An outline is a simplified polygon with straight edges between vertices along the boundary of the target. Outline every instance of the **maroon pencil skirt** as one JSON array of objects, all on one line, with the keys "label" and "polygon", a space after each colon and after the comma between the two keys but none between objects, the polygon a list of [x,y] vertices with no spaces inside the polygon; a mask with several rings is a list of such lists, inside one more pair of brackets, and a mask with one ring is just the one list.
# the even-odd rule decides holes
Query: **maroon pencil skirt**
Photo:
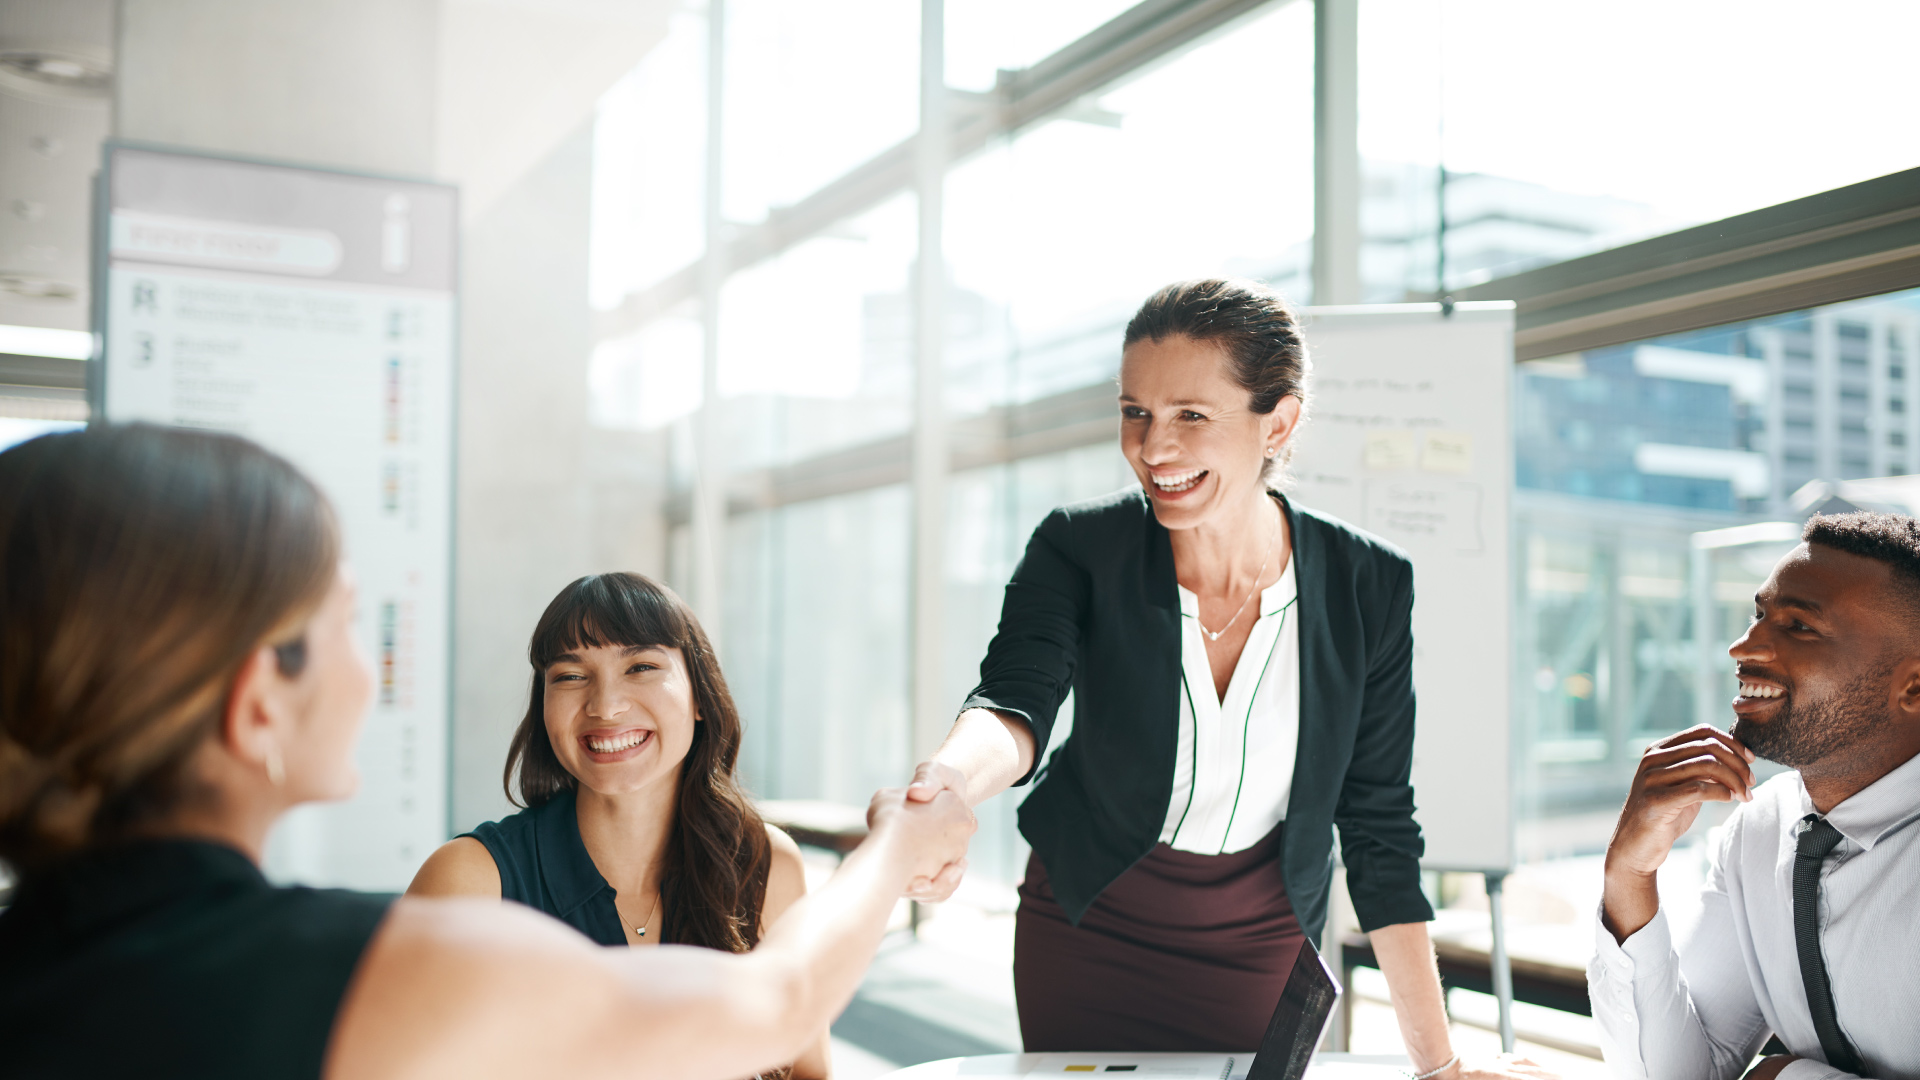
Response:
[{"label": "maroon pencil skirt", "polygon": [[1056,901],[1043,864],[1030,856],[1017,914],[1014,971],[1018,1010],[1026,1052],[1099,1051],[1239,1052],[1257,1049],[1304,938],[1287,896],[1278,859],[1284,822],[1258,843],[1244,851],[1210,857],[1158,845],[1103,892],[1075,928]]}]

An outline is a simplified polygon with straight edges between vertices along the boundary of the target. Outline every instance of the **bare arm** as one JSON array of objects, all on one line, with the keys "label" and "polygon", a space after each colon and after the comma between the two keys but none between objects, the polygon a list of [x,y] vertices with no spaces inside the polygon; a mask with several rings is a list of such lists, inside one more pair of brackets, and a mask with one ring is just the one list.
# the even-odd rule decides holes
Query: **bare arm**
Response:
[{"label": "bare arm", "polygon": [[1555,1076],[1527,1058],[1504,1054],[1492,1059],[1464,1060],[1448,1065],[1454,1059],[1444,995],[1426,923],[1406,923],[1380,927],[1368,935],[1387,983],[1404,1044],[1417,1076],[1440,1069],[1435,1080],[1491,1080],[1497,1078],[1536,1080]]},{"label": "bare arm", "polygon": [[930,800],[940,789],[953,790],[972,807],[1002,792],[1031,770],[1038,751],[1031,728],[1019,717],[974,707],[959,715],[945,740],[928,761],[918,766],[907,796],[916,801]]},{"label": "bare arm", "polygon": [[1444,1064],[1453,1056],[1443,991],[1426,923],[1407,923],[1381,927],[1368,934],[1387,985],[1406,1049],[1416,1074],[1424,1074]]},{"label": "bare arm", "polygon": [[[799,848],[787,834],[770,824],[767,828],[772,849],[767,891],[762,908],[762,925],[763,933],[807,893],[804,862]],[[811,1045],[792,1062],[791,1080],[829,1080],[831,1073],[831,1039],[829,1030],[822,1030]]]},{"label": "bare arm", "polygon": [[[1030,726],[1018,717],[981,708],[967,709],[957,718],[946,739],[929,760],[917,766],[906,797],[915,802],[930,801],[946,790],[962,797],[970,808],[1004,791],[1032,769],[1038,749]],[[907,897],[919,901],[937,902],[947,899],[958,886],[966,865],[963,857],[943,869],[939,882],[932,878],[916,879],[908,888]]]},{"label": "bare arm", "polygon": [[498,868],[490,853],[481,842],[471,837],[458,837],[444,844],[427,859],[407,889],[407,895],[413,897],[454,897],[465,896],[498,899],[502,897],[502,886]]},{"label": "bare arm", "polygon": [[817,895],[792,903],[751,953],[738,955],[667,945],[644,951],[600,948],[551,919],[509,905],[463,900],[401,899],[368,948],[336,1022],[327,1065],[332,1077],[375,1078],[458,1075],[479,1078],[535,1075],[676,1077],[682,1080],[731,1080],[795,1059],[810,1047],[849,999],[881,938],[894,903],[914,877],[932,877],[959,857],[974,826],[971,810],[953,796],[910,807],[898,790],[877,795],[870,813],[872,832]]}]

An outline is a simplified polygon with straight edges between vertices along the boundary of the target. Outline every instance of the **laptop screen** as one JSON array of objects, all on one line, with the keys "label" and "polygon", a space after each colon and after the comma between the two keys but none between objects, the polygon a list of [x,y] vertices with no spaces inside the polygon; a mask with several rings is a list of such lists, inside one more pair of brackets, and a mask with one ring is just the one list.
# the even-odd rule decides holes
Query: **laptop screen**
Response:
[{"label": "laptop screen", "polygon": [[1341,988],[1331,970],[1311,943],[1304,940],[1280,999],[1247,1075],[1247,1080],[1301,1080],[1320,1041]]}]

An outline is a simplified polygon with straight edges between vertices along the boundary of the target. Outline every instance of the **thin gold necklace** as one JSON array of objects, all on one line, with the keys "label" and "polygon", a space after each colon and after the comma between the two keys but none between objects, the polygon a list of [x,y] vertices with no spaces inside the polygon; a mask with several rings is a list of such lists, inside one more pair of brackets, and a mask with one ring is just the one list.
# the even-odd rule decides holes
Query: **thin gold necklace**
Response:
[{"label": "thin gold necklace", "polygon": [[657,890],[655,896],[653,905],[650,909],[646,919],[639,925],[634,928],[638,937],[645,938],[647,934],[647,928],[657,910],[659,903],[659,894]]},{"label": "thin gold necklace", "polygon": [[1263,578],[1266,566],[1270,563],[1272,554],[1277,546],[1277,539],[1279,528],[1277,520],[1269,546],[1254,582],[1253,588],[1229,620],[1218,632],[1210,631],[1200,621],[1196,602],[1196,623],[1210,641],[1217,641],[1237,620],[1254,597],[1260,590],[1260,582]]}]

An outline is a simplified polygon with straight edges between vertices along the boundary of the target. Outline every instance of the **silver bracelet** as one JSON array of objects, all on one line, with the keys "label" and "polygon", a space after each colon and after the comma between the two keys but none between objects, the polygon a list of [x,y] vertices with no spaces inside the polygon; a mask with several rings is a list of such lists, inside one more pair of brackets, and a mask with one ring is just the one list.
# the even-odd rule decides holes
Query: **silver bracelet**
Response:
[{"label": "silver bracelet", "polygon": [[1415,1076],[1411,1076],[1411,1080],[1432,1080],[1459,1062],[1459,1055],[1457,1052],[1440,1066],[1430,1071]]}]

